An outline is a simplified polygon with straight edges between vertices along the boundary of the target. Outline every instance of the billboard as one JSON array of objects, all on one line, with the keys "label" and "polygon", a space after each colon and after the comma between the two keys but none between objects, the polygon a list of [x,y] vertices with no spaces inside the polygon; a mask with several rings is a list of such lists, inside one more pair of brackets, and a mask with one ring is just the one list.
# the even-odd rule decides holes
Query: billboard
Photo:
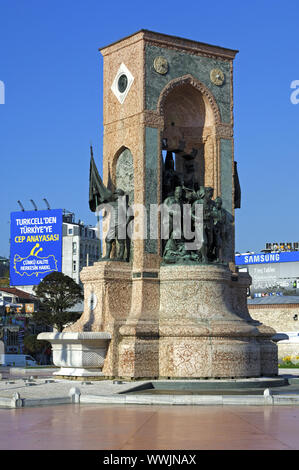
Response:
[{"label": "billboard", "polygon": [[236,265],[238,265],[240,271],[247,271],[250,275],[252,279],[252,283],[250,289],[250,293],[251,297],[260,297],[277,295],[294,296],[299,296],[299,251],[291,252],[250,253],[242,255],[236,255],[235,258]]},{"label": "billboard", "polygon": [[10,257],[10,284],[14,286],[37,285],[49,273],[55,271],[61,271],[62,265],[62,209],[49,210],[11,212],[11,234]]},{"label": "billboard", "polygon": [[277,263],[290,262],[299,261],[299,251],[295,251],[291,252],[287,252],[255,253],[243,255],[235,255],[235,264],[238,265],[262,264],[273,263]]}]

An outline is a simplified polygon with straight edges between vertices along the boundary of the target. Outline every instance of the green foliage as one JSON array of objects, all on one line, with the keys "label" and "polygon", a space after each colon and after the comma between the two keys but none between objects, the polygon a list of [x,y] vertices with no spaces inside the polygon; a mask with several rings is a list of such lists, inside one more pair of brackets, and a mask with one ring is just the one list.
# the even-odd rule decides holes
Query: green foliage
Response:
[{"label": "green foliage", "polygon": [[55,327],[60,333],[66,324],[75,322],[80,316],[80,314],[68,310],[84,299],[82,289],[72,278],[60,272],[53,272],[49,274],[34,288],[35,294],[40,300],[40,306],[39,311],[33,314],[33,321],[40,325]]},{"label": "green foliage", "polygon": [[290,355],[283,357],[281,362],[278,365],[279,368],[299,368],[299,355],[293,356]]},{"label": "green foliage", "polygon": [[299,367],[299,365],[291,364],[293,363],[287,364],[283,363],[285,364],[278,364],[278,367],[282,369],[284,368],[286,369],[290,369],[290,368],[294,369],[298,369]]},{"label": "green foliage", "polygon": [[42,353],[45,349],[50,348],[51,348],[51,344],[49,342],[41,340],[37,340],[37,335],[29,335],[24,337],[24,341],[25,353],[29,354],[34,356],[35,354]]},{"label": "green foliage", "polygon": [[10,282],[9,269],[6,269],[2,276],[1,278],[0,276],[0,287],[8,287],[10,286]]}]

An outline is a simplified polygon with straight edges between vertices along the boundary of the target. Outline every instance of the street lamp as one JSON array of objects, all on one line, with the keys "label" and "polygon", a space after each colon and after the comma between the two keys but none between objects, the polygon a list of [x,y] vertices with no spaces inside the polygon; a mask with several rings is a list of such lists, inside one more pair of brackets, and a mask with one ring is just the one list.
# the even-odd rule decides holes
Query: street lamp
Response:
[{"label": "street lamp", "polygon": [[22,211],[26,211],[25,210],[20,200],[17,201],[20,206]]},{"label": "street lamp", "polygon": [[46,204],[48,210],[50,210],[50,206],[46,198],[43,198],[43,200]]},{"label": "street lamp", "polygon": [[30,200],[36,212],[38,210],[36,205],[34,201],[31,199]]}]

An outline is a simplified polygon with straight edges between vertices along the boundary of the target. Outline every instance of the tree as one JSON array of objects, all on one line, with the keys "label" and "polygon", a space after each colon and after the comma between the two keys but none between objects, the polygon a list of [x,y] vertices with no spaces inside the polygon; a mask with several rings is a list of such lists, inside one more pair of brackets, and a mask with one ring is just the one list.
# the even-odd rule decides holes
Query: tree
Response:
[{"label": "tree", "polygon": [[33,321],[41,325],[54,327],[61,333],[66,324],[75,322],[80,316],[79,312],[70,311],[77,303],[83,300],[83,295],[82,288],[70,277],[60,272],[55,271],[47,275],[34,289],[36,295],[40,300],[40,306],[39,311],[33,314]]},{"label": "tree", "polygon": [[51,343],[48,342],[43,340],[39,340],[37,339],[37,335],[28,335],[24,337],[24,341],[25,353],[28,354],[35,356],[35,354],[43,353],[47,348],[51,348]]},{"label": "tree", "polygon": [[0,287],[8,287],[10,286],[10,282],[9,269],[7,269],[2,272],[2,276],[0,278]]}]

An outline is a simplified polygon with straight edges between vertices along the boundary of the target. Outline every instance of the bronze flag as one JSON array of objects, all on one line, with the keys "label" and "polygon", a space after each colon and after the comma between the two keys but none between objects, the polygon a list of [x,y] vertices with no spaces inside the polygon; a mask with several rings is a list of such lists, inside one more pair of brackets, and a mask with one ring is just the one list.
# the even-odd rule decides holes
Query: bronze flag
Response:
[{"label": "bronze flag", "polygon": [[105,202],[109,201],[112,195],[112,191],[106,188],[100,176],[95,163],[93,156],[93,150],[91,145],[90,150],[91,154],[90,163],[89,189],[89,205],[91,212],[95,212],[98,205]]}]

